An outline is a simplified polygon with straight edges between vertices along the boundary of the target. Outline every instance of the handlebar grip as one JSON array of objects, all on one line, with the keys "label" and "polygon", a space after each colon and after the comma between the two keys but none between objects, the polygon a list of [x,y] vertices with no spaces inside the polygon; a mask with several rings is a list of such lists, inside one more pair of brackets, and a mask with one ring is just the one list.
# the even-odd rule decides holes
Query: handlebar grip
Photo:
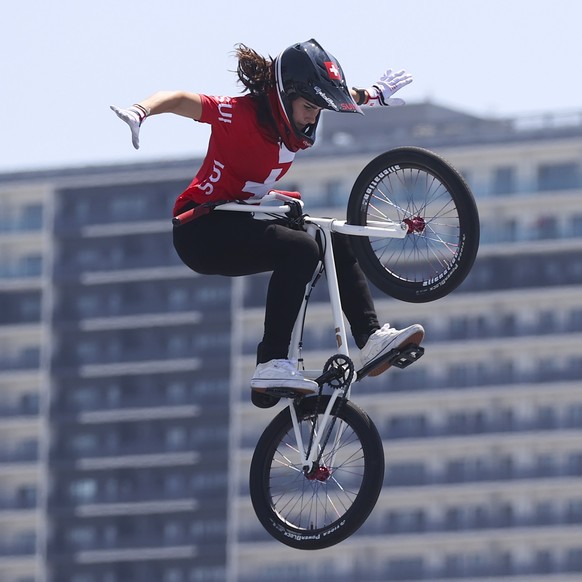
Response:
[{"label": "handlebar grip", "polygon": [[216,206],[221,203],[210,203],[208,204],[202,204],[194,207],[179,214],[172,218],[172,224],[175,226],[179,226],[184,224],[198,217],[209,213]]},{"label": "handlebar grip", "polygon": [[194,212],[197,208],[193,208],[179,214],[172,218],[172,224],[175,226],[179,226],[186,223],[190,221],[194,218]]},{"label": "handlebar grip", "polygon": [[269,194],[274,194],[275,196],[278,194],[283,195],[283,197],[294,198],[292,199],[301,200],[302,198],[301,193],[297,191],[273,190],[275,189],[269,191]]}]

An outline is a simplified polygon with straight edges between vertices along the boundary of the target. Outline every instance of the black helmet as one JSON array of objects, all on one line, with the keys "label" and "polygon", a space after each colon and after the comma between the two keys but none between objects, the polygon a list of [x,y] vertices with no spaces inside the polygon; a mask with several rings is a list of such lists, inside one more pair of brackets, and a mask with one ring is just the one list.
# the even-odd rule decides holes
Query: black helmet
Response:
[{"label": "black helmet", "polygon": [[362,113],[361,109],[352,98],[341,67],[337,59],[323,49],[315,39],[293,45],[284,50],[274,61],[274,71],[277,94],[281,112],[284,116],[288,125],[300,139],[308,139],[312,144],[315,139],[315,131],[317,122],[303,132],[299,131],[293,122],[291,102],[297,97],[301,97],[321,108],[339,112]]}]

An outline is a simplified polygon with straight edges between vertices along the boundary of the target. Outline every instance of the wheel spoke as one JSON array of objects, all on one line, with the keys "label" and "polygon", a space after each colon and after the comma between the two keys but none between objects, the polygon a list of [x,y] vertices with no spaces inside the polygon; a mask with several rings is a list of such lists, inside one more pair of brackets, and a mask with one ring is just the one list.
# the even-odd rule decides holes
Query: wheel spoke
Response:
[{"label": "wheel spoke", "polygon": [[[274,509],[284,521],[300,529],[316,529],[324,527],[343,516],[352,504],[357,495],[363,479],[365,464],[361,444],[357,436],[352,429],[348,428],[343,433],[340,441],[333,446],[334,439],[332,434],[328,443],[328,450],[324,451],[320,461],[329,470],[329,476],[325,481],[309,480],[298,465],[292,461],[286,450],[297,448],[288,446],[293,439],[292,430],[283,438],[274,456],[270,474],[270,493]],[[311,418],[302,423],[302,429],[309,433],[312,429]],[[331,458],[335,459],[334,466],[327,466],[326,462]]]},{"label": "wheel spoke", "polygon": [[[374,191],[367,209],[367,220],[400,222],[420,217],[419,224],[423,224],[421,232],[411,232],[402,240],[395,239],[371,238],[370,244],[379,262],[394,276],[400,279],[416,282],[420,282],[437,276],[455,256],[458,250],[460,237],[459,218],[455,203],[446,187],[433,175],[422,170],[410,168],[404,171],[400,170],[392,173],[382,180]],[[415,196],[415,192],[422,192],[420,196]]]},{"label": "wheel spoke", "polygon": [[289,546],[302,549],[321,549],[338,543],[356,531],[365,520],[376,503],[383,484],[384,468],[383,444],[376,428],[368,416],[349,401],[335,407],[331,417],[334,421],[329,436],[327,428],[323,429],[321,422],[330,403],[330,395],[305,398],[295,409],[304,447],[310,446],[304,437],[314,431],[328,437],[322,440],[317,456],[311,467],[303,468],[304,458],[297,449],[294,427],[289,409],[284,410],[271,422],[259,440],[251,463],[250,488],[253,506],[261,523],[272,536]]},{"label": "wheel spoke", "polygon": [[388,151],[370,162],[359,175],[351,192],[348,207],[348,223],[358,225],[365,225],[371,222],[393,221],[407,225],[407,233],[402,239],[352,236],[352,247],[367,277],[381,290],[395,298],[413,302],[431,301],[447,295],[461,283],[469,273],[477,253],[479,241],[479,218],[473,195],[461,175],[446,161],[428,150],[412,147],[403,147]]}]

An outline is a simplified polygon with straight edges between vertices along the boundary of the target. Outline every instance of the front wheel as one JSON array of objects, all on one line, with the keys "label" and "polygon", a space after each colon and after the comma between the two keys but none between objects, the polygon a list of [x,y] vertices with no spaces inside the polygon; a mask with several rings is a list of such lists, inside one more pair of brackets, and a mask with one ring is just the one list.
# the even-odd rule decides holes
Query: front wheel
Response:
[{"label": "front wheel", "polygon": [[383,292],[397,299],[415,303],[429,302],[444,297],[459,286],[469,273],[477,255],[480,232],[479,216],[472,192],[462,176],[445,160],[431,151],[416,147],[401,147],[389,151],[372,160],[360,173],[351,191],[347,213],[347,223],[355,225],[367,225],[375,223],[375,227],[388,220],[407,225],[407,233],[403,239],[353,236],[350,241],[366,277]]},{"label": "front wheel", "polygon": [[[348,401],[335,403],[332,413],[337,418],[329,437],[322,440],[318,462],[308,473],[302,468],[289,407],[280,412],[267,427],[258,441],[250,467],[250,495],[256,515],[268,533],[281,542],[296,549],[311,550],[320,549],[335,545],[353,534],[366,520],[376,503],[383,484],[384,470],[384,456],[382,442],[375,426],[365,412]],[[329,396],[304,398],[297,407],[298,420],[305,448],[310,444],[310,435],[319,432],[322,416],[329,401]]]}]

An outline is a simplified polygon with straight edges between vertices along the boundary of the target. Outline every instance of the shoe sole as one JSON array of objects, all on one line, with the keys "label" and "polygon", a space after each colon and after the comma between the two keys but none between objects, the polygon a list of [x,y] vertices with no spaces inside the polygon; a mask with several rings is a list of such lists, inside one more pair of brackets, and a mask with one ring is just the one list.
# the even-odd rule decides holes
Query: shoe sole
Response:
[{"label": "shoe sole", "polygon": [[[391,346],[389,350],[400,348],[408,344],[412,344],[416,346],[420,345],[420,344],[424,338],[424,332],[418,331],[395,346]],[[376,368],[375,368],[366,375],[374,377],[381,374],[391,367],[391,362],[383,362]],[[382,356],[381,353],[377,358]]]},{"label": "shoe sole", "polygon": [[315,393],[314,389],[303,388],[283,387],[252,387],[252,390],[261,394],[267,394],[272,396],[283,397],[294,397],[298,395],[306,396],[307,395],[311,395]]},{"label": "shoe sole", "polygon": [[279,402],[280,398],[265,393],[261,393],[251,389],[251,401],[253,405],[259,408],[264,409],[271,408],[275,406]]}]

